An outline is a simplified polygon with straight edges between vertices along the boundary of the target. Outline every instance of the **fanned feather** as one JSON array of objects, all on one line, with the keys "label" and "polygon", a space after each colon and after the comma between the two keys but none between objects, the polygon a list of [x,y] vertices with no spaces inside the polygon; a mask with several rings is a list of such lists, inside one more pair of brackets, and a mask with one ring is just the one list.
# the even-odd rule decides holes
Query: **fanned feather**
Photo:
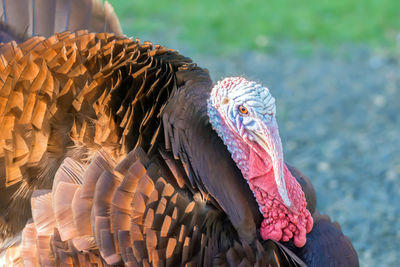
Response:
[{"label": "fanned feather", "polygon": [[85,29],[95,32],[111,32],[119,35],[123,34],[119,21],[111,5],[106,1],[103,5],[103,0],[5,0],[0,2],[0,42],[8,42],[12,40],[19,42],[25,41],[28,37],[37,35],[48,37],[58,32],[63,32],[67,30],[73,31]]},{"label": "fanned feather", "polygon": [[32,194],[31,201],[32,216],[36,230],[38,235],[42,235],[49,236],[53,233],[54,228],[56,225],[52,204],[52,194],[50,190],[37,190]]},{"label": "fanned feather", "polygon": [[64,160],[57,171],[55,175],[54,181],[53,184],[53,188],[57,188],[58,184],[61,182],[71,183],[76,184],[82,184],[82,178],[84,173],[84,169],[83,165],[76,161],[71,158],[68,157],[64,159]]},{"label": "fanned feather", "polygon": [[79,187],[79,185],[65,182],[61,181],[57,185],[55,190],[53,194],[54,199],[53,204],[54,213],[58,230],[62,241],[68,240],[78,236],[78,232],[74,223],[71,205],[72,200],[76,191]]},{"label": "fanned feather", "polygon": [[[77,163],[68,158],[60,167],[52,194],[48,191],[36,191],[32,200],[36,209],[43,208],[35,212],[34,223],[28,223],[24,231],[21,252],[21,260],[30,264],[53,264],[57,262],[63,266],[80,265],[95,261],[113,265],[123,263],[128,266],[151,265],[173,266],[185,264],[189,265],[220,266],[263,266],[267,265],[276,266],[287,263],[297,266],[294,262],[302,263],[292,259],[293,253],[269,241],[262,244],[257,242],[251,245],[234,241],[236,234],[232,225],[223,225],[223,214],[207,207],[202,200],[193,200],[167,181],[174,177],[163,178],[155,176],[158,172],[154,169],[161,167],[149,159],[143,162],[143,150],[139,148],[134,150],[117,164],[110,164],[104,159],[109,158],[104,150],[98,152],[82,174],[83,185],[73,183],[67,171]],[[42,227],[38,232],[35,226],[40,224],[41,214],[45,214],[51,201],[51,194],[54,198],[52,207],[56,220],[55,231],[48,235],[50,231]],[[87,183],[86,178],[96,185],[92,193],[88,194],[89,198],[83,199],[81,193]],[[35,245],[35,254],[23,248]],[[86,223],[91,229],[81,230],[86,228]],[[85,221],[85,216],[92,219]]]},{"label": "fanned feather", "polygon": [[12,25],[14,31],[19,34],[32,34],[32,23],[31,25],[32,17],[32,0],[5,0],[0,2],[1,7],[0,9],[2,12],[1,16],[2,20],[8,24],[8,25]]},{"label": "fanned feather", "polygon": [[51,36],[55,31],[55,25],[56,12],[55,12],[57,0],[30,0],[33,1],[33,28],[32,35]]}]

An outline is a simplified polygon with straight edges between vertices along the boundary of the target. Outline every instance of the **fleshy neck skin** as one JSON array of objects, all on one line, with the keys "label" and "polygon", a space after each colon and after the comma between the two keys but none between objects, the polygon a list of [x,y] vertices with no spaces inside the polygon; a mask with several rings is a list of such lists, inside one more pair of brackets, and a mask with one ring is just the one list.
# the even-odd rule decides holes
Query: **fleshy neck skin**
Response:
[{"label": "fleshy neck skin", "polygon": [[260,234],[263,239],[272,239],[278,241],[288,241],[293,237],[294,244],[298,247],[304,246],[306,242],[306,233],[311,231],[313,224],[312,216],[306,208],[305,196],[300,186],[283,162],[283,155],[281,143],[275,117],[275,102],[267,89],[253,82],[248,81],[242,78],[228,78],[215,85],[208,103],[208,113],[212,127],[216,131],[227,147],[233,159],[241,171],[254,195],[264,219],[260,227]]}]

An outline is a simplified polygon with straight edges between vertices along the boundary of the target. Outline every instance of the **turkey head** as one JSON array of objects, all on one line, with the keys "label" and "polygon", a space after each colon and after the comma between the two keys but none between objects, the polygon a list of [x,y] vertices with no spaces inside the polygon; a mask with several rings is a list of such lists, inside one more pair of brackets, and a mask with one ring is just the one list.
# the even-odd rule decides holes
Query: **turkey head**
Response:
[{"label": "turkey head", "polygon": [[275,116],[276,112],[275,100],[270,93],[268,89],[258,84],[239,77],[221,80],[213,87],[208,104],[208,113],[212,127],[216,131],[227,147],[233,159],[245,178],[258,204],[260,211],[264,218],[260,228],[260,234],[263,239],[272,239],[278,241],[288,241],[293,237],[294,244],[298,247],[304,246],[306,242],[306,234],[312,230],[313,220],[310,213],[306,208],[307,204],[304,193],[301,188],[284,163],[282,146]]}]

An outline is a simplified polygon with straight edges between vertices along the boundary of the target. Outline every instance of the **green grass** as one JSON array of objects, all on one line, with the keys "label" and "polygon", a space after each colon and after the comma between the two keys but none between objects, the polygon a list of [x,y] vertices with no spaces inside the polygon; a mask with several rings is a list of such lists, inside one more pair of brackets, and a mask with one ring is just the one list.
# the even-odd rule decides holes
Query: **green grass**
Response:
[{"label": "green grass", "polygon": [[240,49],[266,49],[282,41],[286,41],[309,45],[337,46],[346,43],[364,43],[377,47],[393,47],[397,45],[396,39],[400,31],[400,0],[394,0],[228,0],[162,0],[158,1],[150,0],[110,0],[121,20],[122,27],[127,34],[138,37],[142,34],[157,36],[161,38],[171,38],[186,42],[200,49],[206,49],[212,46],[225,50]]}]

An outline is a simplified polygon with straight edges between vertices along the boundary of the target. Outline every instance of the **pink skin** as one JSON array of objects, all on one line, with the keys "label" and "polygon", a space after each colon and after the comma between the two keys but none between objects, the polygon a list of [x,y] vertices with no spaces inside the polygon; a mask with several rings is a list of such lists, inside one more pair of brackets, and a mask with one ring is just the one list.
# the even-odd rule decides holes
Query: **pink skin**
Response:
[{"label": "pink skin", "polygon": [[[287,242],[292,238],[295,246],[300,247],[304,246],[306,242],[306,233],[310,232],[313,226],[313,220],[310,213],[306,208],[307,203],[301,187],[284,164],[282,146],[275,117],[274,101],[266,95],[267,89],[258,87],[242,78],[226,78],[215,86],[211,95],[213,108],[219,113],[214,115],[211,108],[210,117],[214,127],[230,150],[233,159],[241,170],[244,177],[247,181],[258,203],[260,211],[263,215],[264,219],[260,227],[261,238]],[[246,99],[246,94],[251,94],[257,92],[256,96],[250,95],[251,101],[261,101],[267,110],[260,109],[256,110],[249,104],[250,109],[248,113],[236,115],[232,112],[230,103],[244,103],[236,96],[241,95]],[[242,123],[245,116],[249,116],[252,122],[247,129]],[[229,92],[233,92],[232,95],[234,100],[229,99]]]},{"label": "pink skin", "polygon": [[269,239],[285,242],[292,238],[296,247],[300,247],[304,246],[306,242],[306,234],[311,231],[313,224],[313,220],[310,213],[306,208],[306,203],[304,194],[300,186],[285,165],[283,172],[287,190],[292,206],[288,209],[283,202],[276,185],[271,159],[265,151],[256,144],[257,150],[249,149],[249,159],[247,163],[250,171],[244,174],[252,191],[253,191],[260,208],[260,211],[265,219],[263,221],[260,228],[260,232],[261,236],[264,240]]},{"label": "pink skin", "polygon": [[[253,193],[259,206],[260,211],[263,215],[264,219],[260,227],[260,231],[261,237],[265,240],[269,239],[286,242],[293,237],[294,245],[298,247],[304,246],[306,242],[306,233],[310,232],[313,226],[313,220],[310,213],[306,208],[306,199],[301,187],[283,162],[283,158],[280,139],[276,123],[268,126],[263,127],[263,135],[271,151],[271,156],[258,142],[249,140],[247,133],[244,133],[242,138],[236,131],[228,130],[230,127],[223,120],[221,129],[224,131],[224,135],[235,141],[233,143],[240,144],[240,153],[236,153],[232,155],[233,159],[241,170],[244,177],[248,182],[249,186]],[[290,202],[290,208],[285,204],[279,192],[275,177],[274,168],[278,169],[282,165],[282,172],[286,187],[285,186]],[[280,173],[279,169],[276,173]]]},{"label": "pink skin", "polygon": [[[283,155],[281,141],[279,135],[278,127],[275,120],[267,124],[260,122],[263,129],[263,138],[266,142],[270,152],[269,154],[258,142],[249,140],[246,134],[243,138],[250,148],[248,151],[249,155],[247,162],[247,171],[241,170],[255,196],[264,219],[260,228],[260,234],[263,239],[269,239],[287,241],[293,237],[294,244],[298,247],[304,246],[306,242],[306,234],[311,231],[313,224],[313,220],[310,213],[306,208],[307,204],[301,187],[283,162]],[[278,188],[275,175],[283,173],[283,178],[285,182],[287,194],[291,205],[288,207],[284,202]],[[235,137],[241,139],[236,134]]]}]

